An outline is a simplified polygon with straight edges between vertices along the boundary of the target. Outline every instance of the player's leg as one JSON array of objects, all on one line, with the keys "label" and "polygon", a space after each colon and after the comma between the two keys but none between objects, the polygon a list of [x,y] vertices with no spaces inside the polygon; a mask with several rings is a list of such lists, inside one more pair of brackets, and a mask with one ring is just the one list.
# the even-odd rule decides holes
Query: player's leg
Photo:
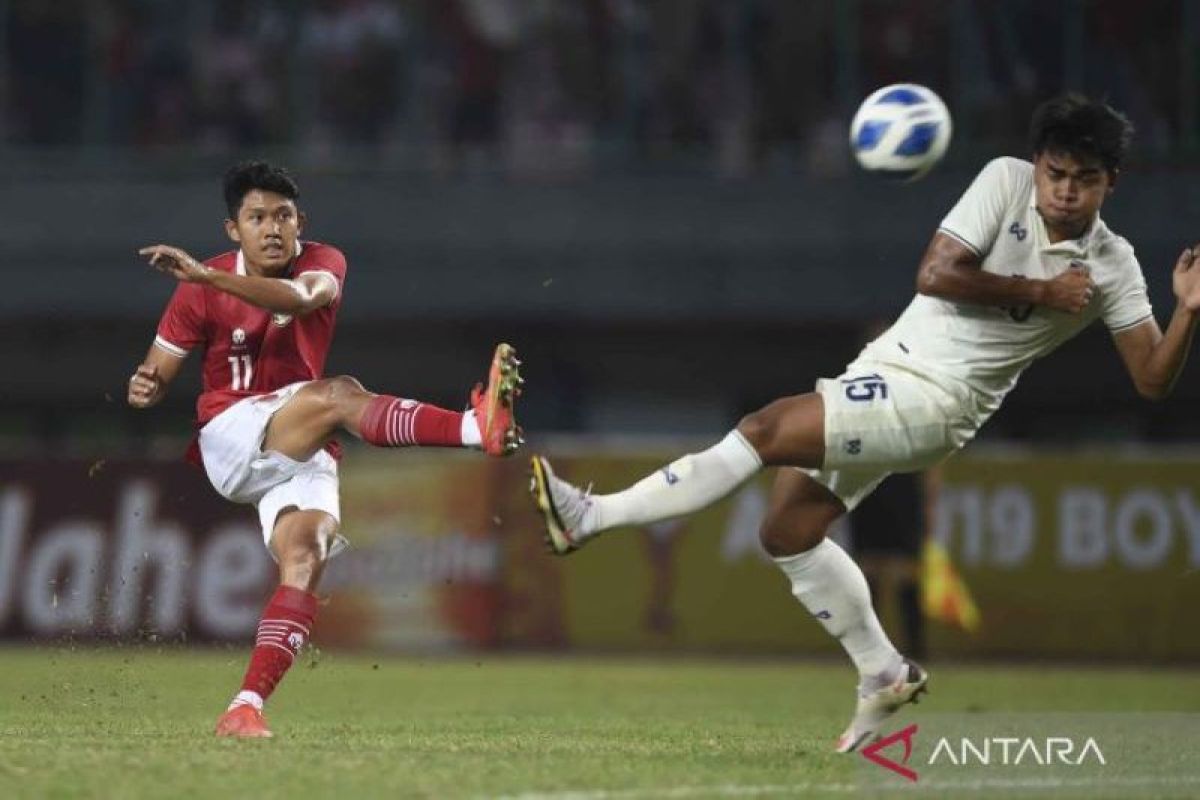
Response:
[{"label": "player's leg", "polygon": [[279,513],[270,541],[270,548],[278,564],[279,585],[264,608],[257,632],[256,641],[240,690],[218,723],[216,734],[223,736],[267,737],[271,734],[262,715],[263,706],[284,676],[310,635],[317,608],[316,590],[338,530],[338,521],[327,512],[318,510],[300,510],[292,505]]},{"label": "player's leg", "polygon": [[829,633],[840,641],[857,668],[863,681],[871,681],[882,675],[888,683],[899,668],[901,658],[885,634],[873,610],[866,580],[860,568],[840,546],[826,537],[827,527],[845,512],[845,505],[830,490],[799,470],[783,469],[778,471],[760,534],[763,547],[790,579],[793,594],[826,629]]},{"label": "player's leg", "polygon": [[319,510],[299,510],[291,506],[280,513],[271,541],[271,550],[278,563],[279,585],[311,594],[315,592],[328,562],[330,551],[339,529],[339,524],[330,514]]},{"label": "player's leg", "polygon": [[833,637],[839,640],[858,670],[861,688],[873,690],[894,680],[902,665],[902,658],[884,632],[871,603],[871,595],[865,576],[855,561],[838,545],[825,536],[829,526],[845,512],[845,504],[828,488],[799,470],[784,469],[778,472],[760,534],[763,547],[790,580],[793,594]]},{"label": "player's leg", "polygon": [[355,378],[343,376],[313,381],[303,386],[272,416],[264,438],[263,449],[279,452],[297,461],[305,461],[324,446],[334,432],[344,429],[370,444],[383,447],[423,446],[428,447],[478,447],[493,455],[508,455],[519,445],[519,435],[513,415],[513,403],[520,390],[519,363],[511,346],[502,344],[497,347],[490,367],[487,387],[477,386],[471,397],[472,408],[462,414],[417,401],[369,392]]},{"label": "player's leg", "polygon": [[823,463],[825,455],[825,422],[824,399],[821,394],[814,392],[776,400],[760,410],[743,417],[736,429],[752,446],[765,466],[786,466],[810,468],[819,468]]},{"label": "player's leg", "polygon": [[361,420],[367,407],[376,395],[365,390],[357,380],[349,376],[339,376],[309,382],[298,390],[270,419],[263,441],[262,449],[281,453],[296,461],[306,461],[324,446],[335,432],[344,429],[361,438],[359,431]]},{"label": "player's leg", "polygon": [[[924,688],[927,676],[920,667],[904,659],[885,634],[872,605],[866,578],[857,564],[839,545],[825,537],[830,524],[846,511],[845,503],[825,486],[799,470],[785,469],[779,471],[760,533],[762,544],[791,582],[792,593],[834,638],[840,642],[859,672],[858,699],[854,719],[836,743],[839,752],[853,751],[875,734],[883,720],[903,704],[914,700]],[[869,491],[872,480],[863,489]]]},{"label": "player's leg", "polygon": [[548,542],[558,554],[570,552],[601,531],[626,525],[644,525],[699,510],[726,496],[765,466],[784,464],[819,468],[824,457],[824,402],[821,394],[811,393],[778,400],[744,418],[725,438],[709,449],[682,457],[623,491],[607,495],[592,495],[556,477],[545,459],[535,456],[532,461],[533,477],[531,488],[534,498],[546,521]]}]

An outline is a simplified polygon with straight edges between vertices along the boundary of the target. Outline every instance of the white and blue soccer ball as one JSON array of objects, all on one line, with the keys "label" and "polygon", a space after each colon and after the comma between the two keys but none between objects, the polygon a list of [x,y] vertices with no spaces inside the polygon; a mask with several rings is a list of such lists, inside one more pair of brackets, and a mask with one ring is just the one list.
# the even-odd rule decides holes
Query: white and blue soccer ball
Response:
[{"label": "white and blue soccer ball", "polygon": [[850,146],[859,164],[868,172],[904,180],[915,180],[929,171],[945,154],[951,137],[952,125],[949,111],[938,95],[926,87],[915,84],[893,84],[876,90],[861,104],[851,124]]}]

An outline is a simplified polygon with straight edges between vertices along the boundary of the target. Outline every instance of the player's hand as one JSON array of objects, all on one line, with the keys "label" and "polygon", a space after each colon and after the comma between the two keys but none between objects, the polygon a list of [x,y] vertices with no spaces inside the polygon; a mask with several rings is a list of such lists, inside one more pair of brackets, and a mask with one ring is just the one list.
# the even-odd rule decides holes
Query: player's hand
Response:
[{"label": "player's hand", "polygon": [[155,404],[161,397],[162,383],[157,373],[157,366],[143,364],[138,366],[135,372],[129,379],[127,401],[130,406],[137,408],[146,408]]},{"label": "player's hand", "polygon": [[202,283],[207,282],[212,269],[205,266],[181,249],[163,244],[157,244],[142,248],[138,251],[140,255],[148,257],[150,265],[161,271],[183,282]]},{"label": "player's hand", "polygon": [[1183,251],[1178,258],[1173,273],[1173,290],[1178,302],[1191,312],[1200,311],[1200,243]]},{"label": "player's hand", "polygon": [[1091,301],[1095,293],[1096,288],[1086,267],[1073,263],[1069,268],[1046,283],[1046,289],[1042,305],[1071,314],[1081,313]]}]

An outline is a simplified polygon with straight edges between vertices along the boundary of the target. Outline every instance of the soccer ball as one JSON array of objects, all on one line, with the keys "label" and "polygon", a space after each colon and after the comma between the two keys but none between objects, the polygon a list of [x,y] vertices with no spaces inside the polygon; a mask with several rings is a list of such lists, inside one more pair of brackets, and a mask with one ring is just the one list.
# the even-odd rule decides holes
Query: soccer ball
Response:
[{"label": "soccer ball", "polygon": [[859,164],[869,172],[908,181],[917,179],[930,170],[946,152],[951,135],[951,117],[945,105],[935,92],[918,84],[893,84],[876,90],[861,104],[851,124],[850,146]]}]

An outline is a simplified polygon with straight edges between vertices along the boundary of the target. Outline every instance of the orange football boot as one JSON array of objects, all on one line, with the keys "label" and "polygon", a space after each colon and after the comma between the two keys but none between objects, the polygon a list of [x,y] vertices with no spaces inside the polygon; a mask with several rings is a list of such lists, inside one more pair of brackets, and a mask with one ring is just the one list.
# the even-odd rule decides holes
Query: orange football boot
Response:
[{"label": "orange football boot", "polygon": [[254,738],[269,738],[273,736],[261,711],[247,703],[241,703],[227,710],[219,719],[214,734],[219,737]]},{"label": "orange football boot", "polygon": [[516,350],[510,345],[501,342],[496,348],[490,365],[487,386],[478,383],[471,392],[471,405],[475,412],[481,436],[481,447],[488,455],[500,457],[511,455],[523,442],[520,430],[515,421],[514,412],[514,400],[520,395],[523,382],[518,370],[520,362],[516,357]]}]

